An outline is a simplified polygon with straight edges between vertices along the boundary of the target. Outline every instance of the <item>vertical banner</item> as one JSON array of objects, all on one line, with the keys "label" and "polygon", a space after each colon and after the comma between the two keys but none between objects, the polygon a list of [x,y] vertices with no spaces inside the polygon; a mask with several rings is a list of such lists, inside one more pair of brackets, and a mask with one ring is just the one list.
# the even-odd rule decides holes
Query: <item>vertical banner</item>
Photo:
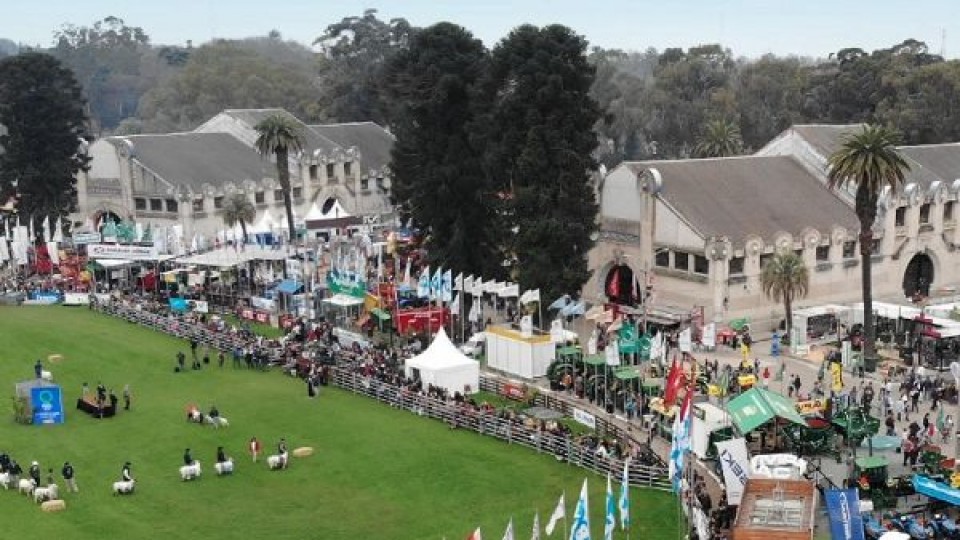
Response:
[{"label": "vertical banner", "polygon": [[61,388],[58,386],[31,387],[30,394],[30,405],[33,410],[32,424],[62,424],[64,420]]},{"label": "vertical banner", "polygon": [[702,334],[701,341],[704,347],[712,348],[716,346],[716,323],[711,323],[704,326],[702,330]]},{"label": "vertical banner", "polygon": [[740,505],[743,493],[748,478],[749,462],[745,438],[737,438],[716,443],[718,459],[721,464],[728,503],[732,505]]},{"label": "vertical banner", "polygon": [[833,392],[840,393],[843,389],[842,364],[837,362],[830,362],[830,371],[831,375],[832,387]]},{"label": "vertical banner", "polygon": [[692,342],[691,329],[687,328],[680,333],[678,342],[678,346],[680,351],[686,353],[690,353],[692,350]]},{"label": "vertical banner", "polygon": [[859,509],[859,501],[857,489],[831,489],[825,491],[824,495],[830,524],[831,536],[832,540],[865,540],[862,518]]}]

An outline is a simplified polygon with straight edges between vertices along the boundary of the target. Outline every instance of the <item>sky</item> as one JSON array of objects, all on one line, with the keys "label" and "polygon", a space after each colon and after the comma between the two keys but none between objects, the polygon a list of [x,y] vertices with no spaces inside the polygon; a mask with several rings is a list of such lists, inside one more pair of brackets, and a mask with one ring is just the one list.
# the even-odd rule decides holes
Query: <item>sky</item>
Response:
[{"label": "sky", "polygon": [[122,18],[129,25],[142,27],[155,43],[183,45],[190,39],[196,46],[213,38],[239,38],[265,34],[276,28],[285,38],[309,44],[331,23],[375,7],[383,20],[401,16],[417,27],[445,21],[461,24],[491,47],[519,24],[543,25],[557,23],[569,26],[595,46],[633,50],[692,46],[705,43],[720,43],[732,49],[737,56],[757,57],[767,53],[820,57],[852,45],[868,50],[888,47],[909,38],[925,41],[933,54],[944,51],[949,58],[960,58],[960,0],[511,0],[385,0],[375,1],[325,0],[281,0],[273,3],[261,0],[13,0],[0,10],[0,37],[29,45],[50,46],[53,32],[65,23],[86,25],[110,15]]}]

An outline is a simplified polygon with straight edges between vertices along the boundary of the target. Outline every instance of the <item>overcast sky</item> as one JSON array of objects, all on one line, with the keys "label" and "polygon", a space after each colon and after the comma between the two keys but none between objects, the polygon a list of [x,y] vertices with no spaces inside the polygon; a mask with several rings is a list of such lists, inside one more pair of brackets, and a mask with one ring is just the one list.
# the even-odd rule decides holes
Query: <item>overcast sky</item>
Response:
[{"label": "overcast sky", "polygon": [[123,0],[10,0],[0,11],[4,24],[0,24],[0,36],[30,45],[49,46],[53,32],[64,23],[88,25],[111,14],[145,30],[155,44],[199,44],[214,38],[241,38],[279,30],[284,37],[310,44],[328,24],[370,8],[379,8],[381,18],[404,17],[418,27],[446,20],[464,26],[491,47],[518,24],[566,24],[587,38],[592,45],[631,50],[688,46],[720,42],[739,55],[754,57],[767,53],[822,57],[850,45],[872,50],[912,38],[927,42],[934,54],[944,49],[948,58],[960,57],[960,0],[518,0],[386,0],[363,2],[344,0]]}]

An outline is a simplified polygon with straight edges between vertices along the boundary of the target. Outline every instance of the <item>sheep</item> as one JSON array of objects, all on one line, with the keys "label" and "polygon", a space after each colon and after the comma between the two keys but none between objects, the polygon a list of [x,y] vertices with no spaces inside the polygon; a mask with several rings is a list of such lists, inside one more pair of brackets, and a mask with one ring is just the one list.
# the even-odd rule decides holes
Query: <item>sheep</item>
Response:
[{"label": "sheep", "polygon": [[18,492],[27,495],[31,495],[36,487],[36,485],[32,479],[23,478],[25,479],[20,479],[18,486]]},{"label": "sheep", "polygon": [[226,417],[220,416],[216,417],[212,417],[208,415],[203,417],[204,422],[211,425],[216,428],[225,427],[229,427],[229,423]]},{"label": "sheep", "polygon": [[288,459],[288,455],[285,451],[285,453],[278,455],[274,455],[268,456],[267,461],[268,466],[270,470],[284,469],[287,467]]},{"label": "sheep", "polygon": [[13,485],[15,478],[8,472],[0,473],[0,485],[2,485],[3,489],[8,490]]},{"label": "sheep", "polygon": [[42,370],[41,373],[41,379],[46,381],[51,382],[53,381],[53,377],[52,372],[46,370]]},{"label": "sheep", "polygon": [[195,460],[191,465],[187,465],[181,466],[179,470],[182,481],[186,481],[198,478],[201,474],[201,467],[199,461]]},{"label": "sheep", "polygon": [[65,501],[60,499],[51,500],[41,503],[41,509],[45,512],[53,512],[65,510],[66,506]]},{"label": "sheep", "polygon": [[55,484],[51,484],[46,487],[38,487],[33,491],[34,501],[38,504],[48,500],[53,500],[58,498],[58,486]]},{"label": "sheep", "polygon": [[124,494],[129,494],[133,493],[135,485],[135,480],[130,480],[128,481],[117,481],[113,483],[113,495]]},{"label": "sheep", "polygon": [[232,459],[227,459],[226,461],[222,462],[215,463],[215,468],[217,475],[223,475],[232,474],[234,468],[234,464]]}]

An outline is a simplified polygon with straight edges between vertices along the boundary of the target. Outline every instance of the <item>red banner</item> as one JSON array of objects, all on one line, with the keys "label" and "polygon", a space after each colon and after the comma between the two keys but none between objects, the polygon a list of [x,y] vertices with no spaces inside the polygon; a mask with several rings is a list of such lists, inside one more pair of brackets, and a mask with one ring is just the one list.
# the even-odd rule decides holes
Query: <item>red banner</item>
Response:
[{"label": "red banner", "polygon": [[511,383],[505,383],[501,388],[501,394],[505,397],[516,400],[521,400],[525,399],[526,395],[523,385]]},{"label": "red banner", "polygon": [[243,308],[239,310],[239,315],[241,319],[253,321],[265,324],[270,324],[270,313],[250,308]]},{"label": "red banner", "polygon": [[450,309],[435,307],[433,308],[421,308],[401,310],[396,313],[396,327],[399,333],[404,334],[420,333],[429,332],[433,333],[450,322]]}]

